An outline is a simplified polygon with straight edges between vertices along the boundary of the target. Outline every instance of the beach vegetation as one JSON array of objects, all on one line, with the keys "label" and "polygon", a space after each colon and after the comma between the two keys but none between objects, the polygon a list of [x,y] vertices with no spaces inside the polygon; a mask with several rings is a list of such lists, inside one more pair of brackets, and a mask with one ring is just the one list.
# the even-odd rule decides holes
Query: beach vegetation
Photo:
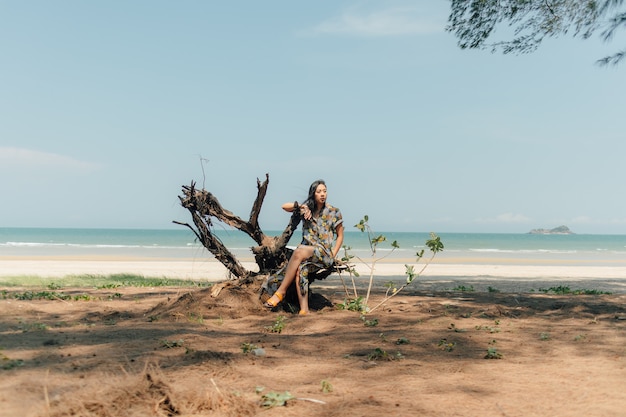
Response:
[{"label": "beach vegetation", "polygon": [[486,359],[502,359],[503,357],[503,355],[494,347],[489,347],[485,356],[483,357]]},{"label": "beach vegetation", "polygon": [[379,323],[378,318],[366,319],[365,316],[361,316],[362,320],[363,320],[364,326],[369,327],[374,327],[378,325]]},{"label": "beach vegetation", "polygon": [[397,345],[409,344],[411,342],[405,337],[401,337],[397,339],[395,343]]},{"label": "beach vegetation", "polygon": [[36,331],[34,332],[40,332],[47,331],[48,329],[48,325],[44,323],[38,322],[27,322],[19,321],[18,325],[18,329],[22,331],[24,333]]},{"label": "beach vegetation", "polygon": [[258,348],[258,346],[252,343],[248,342],[243,342],[240,347],[242,351],[242,353],[246,354],[251,352]]},{"label": "beach vegetation", "polygon": [[280,333],[284,330],[285,324],[285,317],[282,315],[278,315],[277,317],[272,324],[273,325],[267,326],[265,328],[266,330],[273,333]]},{"label": "beach vegetation", "polygon": [[447,352],[452,352],[457,344],[455,342],[451,342],[444,338],[438,342],[438,347],[442,350],[443,350]]},{"label": "beach vegetation", "polygon": [[203,324],[204,322],[204,318],[202,314],[201,313],[189,312],[186,315],[186,317],[188,321],[200,324]]},{"label": "beach vegetation", "polygon": [[329,393],[333,391],[333,387],[331,383],[326,379],[325,379],[321,381],[321,391],[324,393]]},{"label": "beach vegetation", "polygon": [[[5,370],[10,370],[24,365],[24,361],[20,359],[12,359],[6,356],[4,353],[0,352],[0,369]],[[1,347],[0,350],[2,349]]]},{"label": "beach vegetation", "polygon": [[389,361],[404,359],[404,355],[398,351],[394,354],[390,353],[383,349],[377,346],[373,351],[369,353],[367,357],[368,361],[384,360]]},{"label": "beach vegetation", "polygon": [[[432,261],[437,253],[443,251],[444,245],[440,237],[433,233],[430,234],[430,238],[425,242],[425,246],[430,249],[431,255],[424,263],[419,271],[415,269],[415,265],[405,264],[405,281],[398,287],[393,281],[385,284],[386,290],[382,300],[373,307],[369,307],[370,296],[374,283],[376,264],[391,255],[395,250],[401,248],[396,240],[390,243],[391,249],[382,256],[377,255],[379,245],[387,240],[384,235],[375,233],[369,223],[369,216],[365,215],[354,227],[367,235],[372,258],[369,262],[349,252],[351,247],[344,246],[344,255],[341,260],[342,264],[347,266],[347,271],[350,277],[352,286],[352,295],[340,273],[340,276],[346,295],[343,305],[344,309],[358,311],[364,314],[368,314],[379,308],[412,283],[420,276]],[[364,298],[358,295],[356,280],[359,276],[352,262],[355,258],[367,267],[369,271],[369,276],[366,288],[366,294]],[[421,261],[424,257],[425,250],[422,249],[416,253],[416,262]],[[356,303],[358,309],[354,308]]]},{"label": "beach vegetation", "polygon": [[475,326],[475,329],[479,331],[484,330],[489,332],[490,333],[498,333],[500,332],[500,328],[496,326],[486,326],[479,325]]},{"label": "beach vegetation", "polygon": [[473,286],[471,286],[467,287],[463,285],[460,285],[452,289],[452,291],[465,292],[473,292],[475,291]]},{"label": "beach vegetation", "polygon": [[160,345],[162,348],[171,349],[171,348],[184,347],[184,341],[183,339],[179,339],[177,340],[161,340]]},{"label": "beach vegetation", "polygon": [[281,393],[277,392],[269,392],[262,395],[261,400],[261,406],[265,408],[271,408],[276,407],[285,406],[289,400],[295,399],[295,397],[287,391]]},{"label": "beach vegetation", "polygon": [[[102,298],[93,296],[85,293],[72,295],[54,291],[28,291],[12,293],[8,291],[2,294],[2,299],[9,299],[11,298],[23,301],[42,300],[48,300],[53,301],[57,300],[64,301],[85,301],[102,300]],[[120,298],[123,296],[119,293],[115,293],[115,294],[107,296],[106,299],[110,300],[114,298]]]},{"label": "beach vegetation", "polygon": [[[105,275],[82,274],[78,275],[68,275],[63,278],[63,284],[65,288],[70,287],[84,287],[100,289],[109,289],[123,287],[163,287],[167,286],[190,287],[210,287],[212,283],[201,281],[196,281],[181,279],[177,279],[165,277],[161,278],[145,277],[141,275],[133,274],[111,274]],[[58,283],[50,283],[38,276],[6,276],[0,277],[0,285],[7,287],[23,287],[46,288],[52,291],[56,291],[62,288]]]},{"label": "beach vegetation", "polygon": [[547,288],[547,289],[543,288],[539,288],[539,291],[547,294],[568,295],[600,295],[605,294],[609,295],[612,293],[593,289],[577,289],[573,290],[568,286],[559,285],[559,286]]},{"label": "beach vegetation", "polygon": [[354,311],[359,312],[363,312],[365,308],[363,301],[363,297],[359,296],[355,298],[345,298],[343,302],[336,305],[337,309],[342,310]]}]

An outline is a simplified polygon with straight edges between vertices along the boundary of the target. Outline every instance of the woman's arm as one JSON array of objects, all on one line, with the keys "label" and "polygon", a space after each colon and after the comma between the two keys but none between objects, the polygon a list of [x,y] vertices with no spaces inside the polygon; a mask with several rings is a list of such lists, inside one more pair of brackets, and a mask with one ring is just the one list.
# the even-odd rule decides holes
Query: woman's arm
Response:
[{"label": "woman's arm", "polygon": [[289,202],[282,205],[282,209],[288,212],[292,212],[297,208],[295,207],[299,207],[297,201],[293,201],[295,202]]},{"label": "woman's arm", "polygon": [[304,217],[305,220],[310,220],[312,216],[311,212],[308,206],[304,204],[302,205],[300,204],[296,201],[293,202],[282,204],[283,211],[284,210],[288,212],[292,212],[296,210],[299,210],[300,214]]},{"label": "woman's arm", "polygon": [[333,257],[334,258],[336,258],[338,253],[342,246],[344,238],[344,231],[343,222],[336,227],[337,238],[336,239],[335,245],[332,251]]}]

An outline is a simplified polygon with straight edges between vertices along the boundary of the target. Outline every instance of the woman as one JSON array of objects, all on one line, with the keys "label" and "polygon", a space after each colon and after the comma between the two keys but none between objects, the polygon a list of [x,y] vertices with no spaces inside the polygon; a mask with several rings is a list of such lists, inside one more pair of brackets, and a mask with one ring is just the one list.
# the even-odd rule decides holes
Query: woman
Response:
[{"label": "woman", "polygon": [[298,210],[304,219],[303,230],[303,237],[301,243],[294,251],[284,272],[284,278],[274,293],[264,304],[267,308],[273,308],[279,305],[284,298],[288,288],[298,276],[299,280],[296,286],[301,315],[308,314],[309,310],[308,301],[308,272],[312,270],[331,267],[341,247],[344,237],[344,231],[342,215],[339,209],[330,205],[326,202],[327,196],[327,188],[323,180],[317,180],[311,184],[307,200],[301,205],[296,202],[292,203],[286,203],[281,207],[288,212]]}]

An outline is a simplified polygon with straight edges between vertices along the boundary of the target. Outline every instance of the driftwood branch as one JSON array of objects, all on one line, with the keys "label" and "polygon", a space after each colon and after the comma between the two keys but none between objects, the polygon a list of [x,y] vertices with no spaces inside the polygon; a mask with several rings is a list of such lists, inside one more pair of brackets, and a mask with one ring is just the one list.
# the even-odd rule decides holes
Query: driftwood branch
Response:
[{"label": "driftwood branch", "polygon": [[[291,217],[289,223],[281,235],[273,237],[265,234],[260,227],[258,220],[269,182],[269,177],[267,173],[263,183],[257,178],[257,195],[252,207],[248,222],[223,207],[215,196],[206,190],[196,188],[196,184],[192,181],[191,185],[182,187],[182,194],[179,198],[181,205],[189,211],[193,221],[193,225],[187,223],[173,222],[189,228],[203,245],[208,250],[227,268],[232,275],[242,283],[249,283],[258,275],[266,275],[276,270],[288,260],[291,252],[286,246],[301,220],[299,213],[294,212]],[[258,273],[247,270],[213,232],[214,219],[224,223],[249,235],[258,244],[251,249],[259,268]]]},{"label": "driftwood branch", "polygon": [[[259,284],[261,279],[275,272],[287,263],[293,251],[287,245],[302,219],[298,209],[293,212],[286,227],[279,236],[269,236],[263,233],[258,221],[263,202],[266,195],[270,176],[266,174],[264,182],[257,179],[257,195],[251,209],[248,221],[242,219],[223,207],[215,196],[204,189],[197,189],[195,184],[192,180],[191,185],[182,187],[182,194],[179,198],[182,206],[190,212],[194,224],[173,222],[189,228],[203,245],[208,250],[227,268],[231,275],[231,279],[214,286],[211,295],[216,297],[224,287],[231,285],[247,285],[255,283]],[[254,272],[245,268],[213,232],[215,219],[249,235],[258,245],[250,248],[258,266],[258,272]],[[334,272],[339,272],[346,269],[346,265],[335,265],[331,268],[311,272],[308,277],[310,282],[317,280],[324,279]],[[295,288],[292,288],[292,296],[295,297]]]}]

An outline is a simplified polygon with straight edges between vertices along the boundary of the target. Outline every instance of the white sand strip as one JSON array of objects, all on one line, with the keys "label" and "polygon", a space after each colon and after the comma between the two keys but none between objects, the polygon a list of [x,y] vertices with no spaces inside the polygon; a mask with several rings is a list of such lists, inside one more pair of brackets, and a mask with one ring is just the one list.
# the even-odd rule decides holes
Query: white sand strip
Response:
[{"label": "white sand strip", "polygon": [[[39,259],[0,259],[0,276],[24,276],[61,277],[71,275],[105,275],[126,273],[150,277],[162,277],[216,281],[222,280],[228,277],[228,272],[222,264],[214,260],[131,260],[61,260]],[[512,278],[542,278],[559,279],[582,278],[588,279],[597,278],[626,279],[626,268],[615,266],[593,266],[482,264],[430,264],[424,272],[421,278],[436,277],[489,277]],[[401,263],[382,263],[376,265],[374,276],[405,276],[405,266]],[[370,271],[367,265],[359,264],[355,267],[362,277],[369,277]],[[258,269],[254,262],[243,262],[244,267],[254,271]],[[415,270],[419,271],[421,266],[417,264]]]}]

